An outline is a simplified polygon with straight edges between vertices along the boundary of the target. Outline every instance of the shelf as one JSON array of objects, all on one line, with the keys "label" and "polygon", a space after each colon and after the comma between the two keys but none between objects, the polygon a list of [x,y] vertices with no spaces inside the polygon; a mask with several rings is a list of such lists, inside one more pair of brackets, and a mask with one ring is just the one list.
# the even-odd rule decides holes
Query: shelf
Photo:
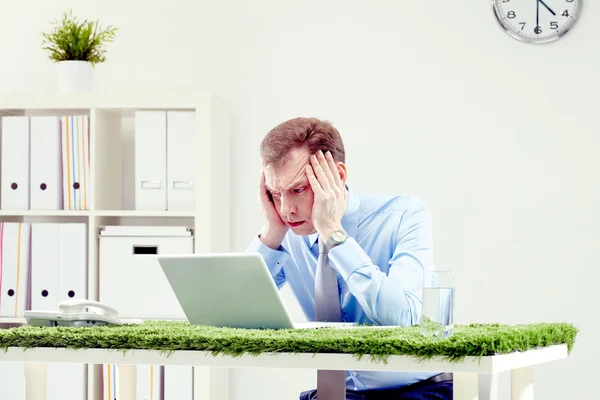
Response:
[{"label": "shelf", "polygon": [[81,216],[89,216],[91,211],[85,210],[0,210],[0,216],[10,216],[25,217],[29,216],[42,217],[49,217],[62,216],[66,217]]},{"label": "shelf", "polygon": [[[157,92],[153,90],[134,91],[124,90],[120,92],[62,93],[0,93],[0,116],[58,116],[87,115],[89,123],[89,142],[83,158],[88,156],[89,176],[85,210],[41,210],[39,206],[22,206],[29,209],[0,209],[0,222],[45,223],[65,224],[72,222],[85,224],[86,263],[78,263],[85,271],[86,298],[100,301],[100,276],[106,261],[101,259],[99,230],[114,226],[133,227],[139,232],[146,228],[166,229],[186,227],[192,234],[191,246],[186,245],[186,252],[192,251],[196,253],[231,251],[231,181],[230,122],[225,101],[209,92]],[[136,131],[136,111],[150,111],[171,112],[171,117],[185,110],[196,113],[194,120],[167,118],[166,132],[182,129],[186,131],[185,140],[172,140],[169,148],[176,156],[167,157],[167,169],[171,175],[171,184],[166,183],[161,189],[193,190],[194,200],[186,202],[176,195],[167,198],[167,206],[147,205],[142,207],[136,206],[136,177],[136,163],[150,152],[157,135],[152,122]],[[103,393],[101,364],[88,369],[86,380],[87,397],[82,400],[99,400]],[[193,378],[197,392],[213,392],[218,386],[228,386],[228,381],[220,382],[213,371],[197,370]],[[112,306],[119,310],[129,301],[128,297],[145,295],[143,286],[133,284],[128,292]],[[44,374],[38,376],[35,372],[28,384],[39,393],[45,393]],[[0,318],[0,329],[27,324],[24,318]],[[185,164],[169,165],[168,160],[188,160]],[[0,123],[0,139],[12,137],[4,132]],[[144,183],[155,183],[159,179],[143,178]],[[161,157],[148,157],[159,163],[166,163]],[[7,203],[4,208],[18,208],[17,204]],[[188,126],[193,126],[196,135],[191,135]],[[7,148],[19,145],[7,141]],[[54,279],[50,273],[45,279]],[[160,137],[157,143],[164,146]],[[150,237],[149,243],[157,241]]]},{"label": "shelf", "polygon": [[20,326],[27,325],[27,322],[25,318],[4,317],[0,317],[0,329],[4,329],[12,327],[16,327]]},{"label": "shelf", "polygon": [[126,112],[130,109],[193,109],[197,108],[206,109],[214,98],[209,92],[191,93],[162,93],[158,96],[156,92],[138,92],[125,91],[121,93],[108,92],[80,93],[7,93],[0,95],[0,110],[64,110],[101,109],[112,110],[119,113]]},{"label": "shelf", "polygon": [[192,211],[148,211],[126,210],[101,210],[97,211],[94,211],[94,215],[98,216],[107,217],[143,217],[176,218],[193,218],[196,214]]},{"label": "shelf", "polygon": [[128,217],[133,218],[137,217],[144,218],[192,218],[196,215],[194,211],[148,211],[126,210],[99,210],[95,211],[83,210],[0,210],[0,217],[5,217],[9,216],[14,217],[85,217],[89,216],[110,217]]}]

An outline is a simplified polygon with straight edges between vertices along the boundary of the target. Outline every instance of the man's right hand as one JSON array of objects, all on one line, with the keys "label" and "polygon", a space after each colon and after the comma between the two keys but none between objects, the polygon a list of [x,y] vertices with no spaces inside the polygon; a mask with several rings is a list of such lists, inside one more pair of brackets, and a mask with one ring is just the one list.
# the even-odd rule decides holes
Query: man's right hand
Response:
[{"label": "man's right hand", "polygon": [[265,185],[265,179],[264,170],[261,167],[259,183],[259,201],[266,221],[260,234],[260,240],[267,246],[273,249],[278,249],[280,246],[289,228],[288,227],[281,218],[273,202]]}]

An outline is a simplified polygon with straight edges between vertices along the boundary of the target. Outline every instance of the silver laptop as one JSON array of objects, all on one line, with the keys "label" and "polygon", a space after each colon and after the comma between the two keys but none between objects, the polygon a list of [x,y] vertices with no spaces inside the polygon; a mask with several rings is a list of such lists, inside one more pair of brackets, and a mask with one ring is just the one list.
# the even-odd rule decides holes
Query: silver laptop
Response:
[{"label": "silver laptop", "polygon": [[357,326],[355,323],[303,322],[294,322],[285,305],[261,255],[257,253],[213,253],[211,254],[192,254],[158,255],[157,259],[189,322],[193,324],[253,329],[273,329],[339,327]]}]

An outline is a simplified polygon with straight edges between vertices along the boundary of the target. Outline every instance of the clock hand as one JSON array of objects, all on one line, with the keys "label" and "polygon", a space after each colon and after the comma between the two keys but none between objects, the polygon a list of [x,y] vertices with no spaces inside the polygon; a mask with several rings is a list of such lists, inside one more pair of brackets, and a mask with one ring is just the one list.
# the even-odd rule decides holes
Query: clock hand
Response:
[{"label": "clock hand", "polygon": [[539,29],[539,7],[540,1],[538,0],[536,0],[536,31],[538,27]]},{"label": "clock hand", "polygon": [[[556,13],[551,9],[550,9],[548,5],[542,0],[538,0],[538,2],[542,4],[543,6],[547,8],[549,12],[553,14],[555,17]],[[539,6],[538,7],[539,9]]]}]

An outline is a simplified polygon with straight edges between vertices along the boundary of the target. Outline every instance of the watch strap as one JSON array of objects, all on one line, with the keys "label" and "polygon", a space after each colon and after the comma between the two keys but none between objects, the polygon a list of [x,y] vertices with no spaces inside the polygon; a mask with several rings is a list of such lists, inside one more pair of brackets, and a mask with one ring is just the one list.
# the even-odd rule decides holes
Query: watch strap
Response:
[{"label": "watch strap", "polygon": [[[341,231],[336,231],[330,235],[325,243],[325,247],[328,252],[334,245],[344,243],[347,239],[349,237],[345,231],[339,230]],[[343,240],[339,241],[334,240],[334,235],[336,232],[338,233],[342,233],[343,235]]]}]

